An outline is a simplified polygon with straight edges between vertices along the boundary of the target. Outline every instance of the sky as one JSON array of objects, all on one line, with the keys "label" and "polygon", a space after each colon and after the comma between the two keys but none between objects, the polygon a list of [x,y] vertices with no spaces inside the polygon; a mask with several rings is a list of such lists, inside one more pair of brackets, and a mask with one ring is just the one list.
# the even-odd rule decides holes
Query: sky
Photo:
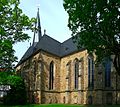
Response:
[{"label": "sky", "polygon": [[[68,22],[68,15],[66,11],[64,10],[63,5],[63,0],[21,0],[20,8],[24,11],[22,12],[24,13],[31,18],[37,16],[37,12],[38,6],[40,11],[40,16],[41,24],[42,34],[44,34],[44,29],[46,30],[46,34],[55,39],[59,41],[60,42],[62,42],[66,40],[71,37],[71,32],[67,26]],[[26,51],[30,46],[30,42],[31,44],[33,40],[33,32],[28,31],[28,33],[27,31],[28,35],[32,38],[28,41],[27,41],[15,44],[14,46],[15,52],[16,50],[15,54],[18,58],[18,62],[19,61]]]}]

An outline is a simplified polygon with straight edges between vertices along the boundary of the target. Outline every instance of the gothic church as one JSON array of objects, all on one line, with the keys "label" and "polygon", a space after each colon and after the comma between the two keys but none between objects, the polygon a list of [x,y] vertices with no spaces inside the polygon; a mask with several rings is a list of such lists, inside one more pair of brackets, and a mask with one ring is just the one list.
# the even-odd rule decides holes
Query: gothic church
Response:
[{"label": "gothic church", "polygon": [[[28,102],[33,103],[45,104],[54,103],[76,104],[120,104],[120,87],[119,80],[120,82],[120,77],[117,76],[114,68],[111,62],[107,59],[104,63],[105,64],[100,64],[96,67],[94,63],[96,57],[88,54],[86,49],[82,48],[78,49],[76,45],[73,41],[72,38],[70,38],[62,43],[52,38],[46,34],[42,35],[41,32],[40,19],[39,15],[39,11],[38,10],[37,17],[37,23],[38,31],[37,35],[34,35],[33,42],[33,43],[28,49],[23,56],[17,65],[16,70],[18,75],[22,76],[24,79],[26,86]],[[35,42],[35,37],[38,36],[38,42]]]}]

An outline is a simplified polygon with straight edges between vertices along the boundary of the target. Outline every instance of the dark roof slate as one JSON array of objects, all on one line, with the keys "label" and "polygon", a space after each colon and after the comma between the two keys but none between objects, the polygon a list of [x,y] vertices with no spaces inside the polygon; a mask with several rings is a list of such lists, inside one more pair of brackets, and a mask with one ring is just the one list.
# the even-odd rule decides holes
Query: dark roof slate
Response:
[{"label": "dark roof slate", "polygon": [[75,44],[72,39],[73,38],[71,38],[67,40],[62,43],[60,49],[60,56],[62,57],[69,54],[74,52],[78,50],[77,46]]},{"label": "dark roof slate", "polygon": [[17,66],[24,62],[25,60],[32,56],[32,55],[40,50],[42,50],[50,53],[60,57],[63,57],[74,52],[84,49],[82,48],[78,50],[77,46],[75,44],[72,39],[73,38],[70,38],[62,43],[61,43],[58,41],[54,39],[47,35],[43,35],[40,41],[39,42],[34,44],[34,47],[33,45],[28,48],[28,49],[23,56],[17,65]]},{"label": "dark roof slate", "polygon": [[45,35],[41,38],[40,42],[38,42],[37,46],[36,44],[37,51],[40,50],[40,49],[48,52],[54,54],[58,56],[60,56],[60,47],[61,43],[50,37],[46,35]]}]

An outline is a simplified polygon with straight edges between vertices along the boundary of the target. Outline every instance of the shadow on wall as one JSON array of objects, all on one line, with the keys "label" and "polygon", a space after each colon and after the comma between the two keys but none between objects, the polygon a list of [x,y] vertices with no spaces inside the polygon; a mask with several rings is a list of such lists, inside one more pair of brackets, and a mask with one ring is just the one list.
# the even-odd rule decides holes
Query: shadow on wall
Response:
[{"label": "shadow on wall", "polygon": [[41,104],[44,104],[46,102],[45,93],[44,94],[45,89],[46,81],[48,77],[47,72],[45,72],[45,70],[46,68],[48,72],[49,70],[49,68],[47,66],[47,62],[45,62],[40,52],[38,60],[39,59],[40,59],[42,63],[41,72],[41,85],[40,83],[41,87],[40,85],[41,89]]},{"label": "shadow on wall", "polygon": [[39,94],[36,92],[32,92],[34,91],[30,92],[29,91],[29,95],[28,102],[34,104],[39,104]]},{"label": "shadow on wall", "polygon": [[[97,93],[99,92],[97,91],[95,91],[95,92],[91,90],[89,90],[86,95],[86,104],[93,105],[91,104],[105,105],[120,104],[120,91],[116,93],[116,90],[112,90],[108,91],[108,90],[101,91],[101,95]],[[117,100],[116,98],[117,96]]]},{"label": "shadow on wall", "polygon": [[116,75],[118,76],[116,76],[117,78],[116,82],[117,81],[116,83],[117,87],[116,86],[117,90],[117,96],[116,94],[117,100],[117,104],[120,104],[120,76]]},{"label": "shadow on wall", "polygon": [[94,104],[93,101],[93,94],[91,90],[88,90],[86,93],[86,104],[90,105]]}]

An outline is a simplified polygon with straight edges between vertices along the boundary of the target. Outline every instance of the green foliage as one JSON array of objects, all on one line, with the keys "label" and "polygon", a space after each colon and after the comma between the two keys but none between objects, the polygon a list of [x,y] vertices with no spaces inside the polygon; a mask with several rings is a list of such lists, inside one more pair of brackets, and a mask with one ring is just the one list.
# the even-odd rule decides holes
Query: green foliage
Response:
[{"label": "green foliage", "polygon": [[119,75],[120,75],[120,1],[118,0],[64,0],[64,7],[67,12],[69,16],[68,26],[72,32],[73,38],[79,47],[83,46],[84,47],[88,50],[89,53],[95,53],[97,56],[97,62],[101,62],[102,61],[104,57],[109,57],[107,56],[115,55],[113,62],[114,65]]},{"label": "green foliage", "polygon": [[28,19],[30,18],[24,14],[23,13],[21,9],[19,8],[20,0],[0,0],[0,68],[7,68],[7,70],[11,70],[11,69],[13,65],[11,64],[17,60],[18,59],[14,56],[14,52],[13,45],[14,44],[18,42],[22,42],[29,39],[30,37],[23,31],[31,29],[32,30],[34,29],[33,26],[36,20],[35,18]]},{"label": "green foliage", "polygon": [[7,79],[6,79],[9,75],[9,73],[5,72],[0,72],[0,85],[5,84],[7,83]]},{"label": "green foliage", "polygon": [[26,104],[27,101],[26,92],[25,84],[22,78],[11,74],[8,72],[0,72],[0,84],[5,85],[10,85],[11,89],[8,91],[6,96],[5,96],[3,101],[5,105],[17,105],[20,104],[18,105],[25,104]]},{"label": "green foliage", "polygon": [[1,45],[0,50],[0,68],[6,68],[5,71],[12,69],[11,67],[13,66],[11,66],[13,62],[17,59],[14,55],[14,51],[12,45],[12,43],[8,40],[0,40],[0,47]]},{"label": "green foliage", "polygon": [[4,100],[4,104],[7,105],[18,105],[18,104],[22,105],[27,103],[27,100],[25,86],[24,82],[20,77],[12,75],[7,78],[8,82],[7,80],[8,84],[10,84],[11,87],[10,92],[9,90],[7,96],[5,96]]}]

